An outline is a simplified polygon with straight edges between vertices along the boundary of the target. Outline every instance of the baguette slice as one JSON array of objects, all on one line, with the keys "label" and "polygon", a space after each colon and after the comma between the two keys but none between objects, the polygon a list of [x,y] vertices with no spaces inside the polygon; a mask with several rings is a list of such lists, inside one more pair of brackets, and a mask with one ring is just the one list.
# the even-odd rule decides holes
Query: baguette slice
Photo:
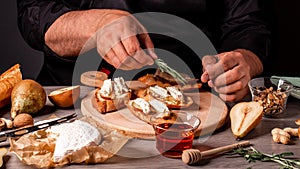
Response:
[{"label": "baguette slice", "polygon": [[99,87],[95,92],[94,97],[92,97],[92,104],[95,109],[99,112],[104,114],[110,112],[115,111],[124,107],[125,107],[125,102],[127,102],[130,98],[131,97],[131,93],[130,92],[126,93],[119,97],[114,99],[103,98],[99,93],[99,89],[100,91]]},{"label": "baguette slice", "polygon": [[153,115],[156,114],[156,113],[150,110],[150,104],[145,99],[141,98],[137,98],[134,100],[130,100],[126,105],[128,109],[129,109],[131,113],[139,119],[145,122],[150,124],[150,120]]},{"label": "baguette slice", "polygon": [[2,74],[0,76],[0,108],[1,108],[9,104],[10,104],[10,98],[12,90],[15,85],[22,80],[22,74],[20,70],[20,66],[21,65],[17,64],[10,68]]}]

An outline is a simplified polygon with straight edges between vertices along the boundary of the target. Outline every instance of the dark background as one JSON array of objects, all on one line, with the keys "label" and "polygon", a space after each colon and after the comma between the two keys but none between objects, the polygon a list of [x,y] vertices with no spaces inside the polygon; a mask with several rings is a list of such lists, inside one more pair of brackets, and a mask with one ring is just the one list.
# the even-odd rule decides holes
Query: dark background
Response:
[{"label": "dark background", "polygon": [[[295,76],[300,76],[300,62],[298,61],[300,57],[299,51],[300,47],[300,26],[298,26],[300,21],[300,1],[296,0],[274,0],[272,4],[275,12],[274,15],[274,44],[272,57],[275,59],[270,63],[272,66],[271,73],[272,75]],[[24,78],[30,78],[35,79],[41,67],[43,60],[43,56],[41,52],[31,49],[23,40],[17,28],[16,13],[16,0],[3,0],[1,3],[0,17],[1,21],[0,28],[0,67],[0,73],[4,72],[8,68],[17,63],[21,64],[22,73]]]},{"label": "dark background", "polygon": [[18,63],[21,65],[21,70],[24,78],[35,78],[41,69],[41,65],[43,61],[43,56],[41,52],[31,49],[25,42],[22,38],[18,30],[17,25],[17,19],[16,0],[1,0],[0,21],[0,71],[1,73],[15,64]]}]

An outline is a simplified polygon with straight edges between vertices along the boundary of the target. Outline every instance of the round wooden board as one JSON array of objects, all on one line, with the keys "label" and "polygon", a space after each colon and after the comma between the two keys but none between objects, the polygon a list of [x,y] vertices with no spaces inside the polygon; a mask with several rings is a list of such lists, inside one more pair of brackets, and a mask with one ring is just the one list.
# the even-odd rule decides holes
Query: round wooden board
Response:
[{"label": "round wooden board", "polygon": [[[126,108],[121,109],[117,111],[104,114],[99,113],[92,105],[91,98],[94,97],[94,91],[90,93],[82,100],[81,105],[82,115],[91,117],[96,120],[105,127],[111,128],[116,130],[130,137],[136,138],[147,139],[154,139],[154,131],[152,126],[140,120],[136,117]],[[186,111],[191,113],[195,115],[200,118],[201,122],[199,127],[196,132],[196,136],[206,135],[213,132],[217,129],[224,125],[226,121],[228,113],[228,109],[225,103],[221,99],[209,92],[201,92],[199,93],[187,93],[185,94],[193,98],[194,104],[190,107],[185,109],[177,110],[175,111]]]}]

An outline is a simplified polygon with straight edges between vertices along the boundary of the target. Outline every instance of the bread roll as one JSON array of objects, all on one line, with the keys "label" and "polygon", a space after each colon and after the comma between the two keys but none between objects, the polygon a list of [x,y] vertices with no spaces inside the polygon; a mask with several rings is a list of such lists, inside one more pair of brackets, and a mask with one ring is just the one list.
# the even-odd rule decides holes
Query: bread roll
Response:
[{"label": "bread roll", "polygon": [[1,108],[9,104],[10,104],[10,98],[12,90],[15,85],[22,80],[22,74],[20,70],[20,66],[21,65],[17,64],[15,65],[0,75],[0,108]]}]

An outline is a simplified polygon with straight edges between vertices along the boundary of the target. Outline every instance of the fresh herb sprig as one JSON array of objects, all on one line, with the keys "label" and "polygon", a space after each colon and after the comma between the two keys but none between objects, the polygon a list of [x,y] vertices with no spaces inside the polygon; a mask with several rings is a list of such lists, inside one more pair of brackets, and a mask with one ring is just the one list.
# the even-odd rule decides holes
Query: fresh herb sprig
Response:
[{"label": "fresh herb sprig", "polygon": [[159,69],[163,72],[165,72],[169,74],[176,79],[181,83],[184,85],[187,84],[187,80],[179,73],[175,70],[170,67],[161,59],[156,59],[155,62]]},{"label": "fresh herb sprig", "polygon": [[286,152],[278,154],[268,154],[260,152],[254,148],[253,147],[245,148],[241,147],[237,149],[235,149],[232,151],[233,152],[229,154],[233,155],[238,155],[244,157],[249,163],[252,162],[258,161],[267,162],[272,161],[281,164],[281,165],[280,169],[296,169],[299,168],[295,166],[300,166],[300,160],[298,159],[286,158],[287,156],[291,156],[295,154],[291,152]]}]

